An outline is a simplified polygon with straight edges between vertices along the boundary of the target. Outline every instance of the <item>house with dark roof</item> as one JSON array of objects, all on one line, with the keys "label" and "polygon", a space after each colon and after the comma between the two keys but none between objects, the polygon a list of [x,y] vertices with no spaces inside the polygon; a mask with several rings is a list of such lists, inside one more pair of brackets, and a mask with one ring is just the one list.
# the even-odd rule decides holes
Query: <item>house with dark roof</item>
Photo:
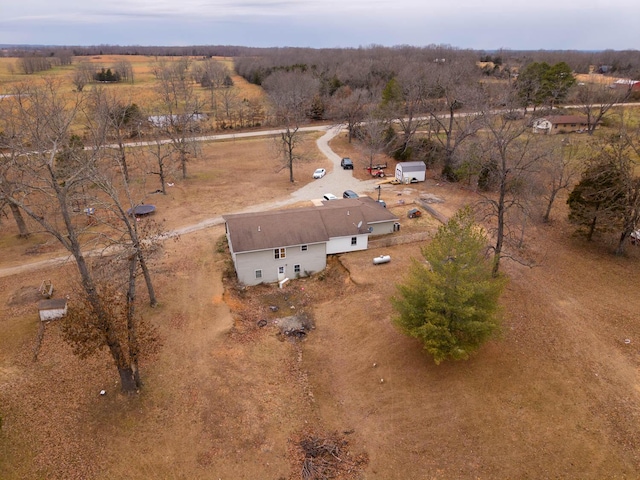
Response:
[{"label": "house with dark roof", "polygon": [[246,285],[277,282],[285,279],[307,276],[326,268],[327,255],[368,249],[368,236],[385,234],[394,232],[399,219],[378,202],[367,196],[354,199],[341,199],[325,201],[319,206],[262,212],[224,215],[227,240],[234,265],[239,281]]},{"label": "house with dark roof", "polygon": [[552,115],[534,120],[532,125],[534,133],[550,134],[565,133],[587,130],[589,125],[587,117],[578,115]]}]

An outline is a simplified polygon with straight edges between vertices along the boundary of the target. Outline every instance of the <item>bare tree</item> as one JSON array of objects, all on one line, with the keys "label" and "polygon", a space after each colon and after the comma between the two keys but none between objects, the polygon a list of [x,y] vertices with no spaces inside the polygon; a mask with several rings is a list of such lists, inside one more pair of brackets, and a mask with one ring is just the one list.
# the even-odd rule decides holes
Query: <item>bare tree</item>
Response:
[{"label": "bare tree", "polygon": [[230,76],[230,71],[224,64],[214,59],[210,58],[196,64],[194,68],[194,79],[203,87],[208,89],[210,93],[210,103],[214,116],[217,116],[218,105],[217,100],[217,93],[220,89],[225,88],[225,79]]},{"label": "bare tree", "polygon": [[163,195],[166,195],[166,188],[168,171],[172,162],[173,153],[174,151],[171,146],[167,144],[157,131],[153,140],[148,149],[149,153],[154,160],[153,165],[148,173],[159,176],[158,178],[160,185],[160,190]]},{"label": "bare tree", "polygon": [[306,119],[312,100],[318,89],[319,84],[318,80],[306,74],[297,71],[289,72],[279,71],[269,76],[263,85],[268,94],[271,101],[275,116],[279,124],[284,128],[284,132],[280,136],[286,164],[289,170],[290,182],[294,182],[293,166],[297,156],[295,151],[298,141],[298,132],[300,127]]},{"label": "bare tree", "polygon": [[189,70],[190,64],[188,58],[182,58],[178,61],[159,65],[157,73],[159,80],[157,92],[163,114],[157,117],[155,127],[161,129],[168,138],[177,155],[182,171],[182,178],[186,180],[188,157],[197,155],[197,144],[193,140],[193,134],[198,130],[198,124],[202,117],[202,105],[194,91],[193,84]]},{"label": "bare tree", "polygon": [[234,117],[237,115],[242,103],[237,92],[231,88],[225,88],[217,93],[221,109],[224,115],[225,121],[230,127],[234,127]]},{"label": "bare tree", "polygon": [[[534,137],[524,122],[510,120],[501,115],[484,113],[481,118],[486,135],[481,139],[483,154],[483,168],[480,174],[479,182],[482,190],[486,192],[480,206],[484,207],[485,218],[491,222],[490,231],[494,236],[493,253],[493,276],[498,275],[501,258],[505,257],[504,249],[506,240],[511,237],[518,237],[510,222],[510,213],[517,211],[521,215],[528,211],[527,195],[536,172],[540,169],[542,160],[548,153],[547,149],[537,147],[534,143]],[[520,225],[524,224],[521,217]]]},{"label": "bare tree", "polygon": [[91,115],[94,125],[93,132],[100,140],[96,142],[107,144],[114,140],[118,158],[116,163],[122,167],[125,181],[129,182],[129,167],[127,161],[127,150],[125,142],[133,135],[139,133],[139,129],[142,122],[142,114],[138,106],[130,101],[122,101],[114,91],[101,88],[95,88],[89,97],[91,105]]},{"label": "bare tree", "polygon": [[592,83],[588,83],[577,86],[576,100],[579,104],[579,109],[587,116],[587,132],[592,135],[596,127],[614,105],[625,102],[631,94],[631,84],[616,88],[611,88],[608,84]]},{"label": "bare tree", "polygon": [[410,146],[417,131],[424,126],[427,120],[425,115],[426,109],[426,103],[429,90],[424,68],[416,68],[416,65],[406,64],[396,77],[401,94],[401,101],[397,103],[395,120],[400,127],[402,134],[402,143],[399,150],[401,159]]},{"label": "bare tree", "polygon": [[[470,71],[470,66],[465,63],[451,62],[437,63],[434,69],[429,71],[429,101],[426,107],[430,117],[430,138],[439,143],[444,151],[444,159],[442,173],[446,179],[457,180],[455,171],[457,166],[456,150],[463,142],[476,133],[481,124],[473,114],[461,114],[462,107],[472,111],[480,106],[479,98],[484,96],[479,86],[472,84],[475,74]],[[432,131],[436,135],[431,135]]]},{"label": "bare tree", "polygon": [[29,75],[40,72],[49,70],[52,68],[52,64],[50,60],[40,55],[26,55],[20,59],[20,63],[21,69],[23,73]]},{"label": "bare tree", "polygon": [[[139,204],[133,197],[130,187],[129,180],[125,178],[124,169],[121,164],[114,169],[108,156],[106,165],[94,164],[90,171],[91,183],[107,195],[104,201],[96,199],[95,204],[99,206],[105,211],[111,212],[111,218],[115,218],[119,221],[110,223],[111,230],[102,236],[103,244],[115,246],[117,250],[124,251],[127,258],[135,257],[135,261],[143,275],[147,288],[150,306],[153,307],[157,305],[157,300],[147,261],[147,257],[155,247],[153,240],[159,238],[159,232],[151,232],[141,233],[138,220],[135,214],[135,209]],[[143,236],[147,236],[147,241],[143,241]]]},{"label": "bare tree", "polygon": [[[95,148],[85,149],[78,137],[72,134],[72,126],[81,120],[83,97],[77,94],[61,95],[60,84],[54,80],[47,79],[42,86],[27,84],[18,86],[14,91],[15,106],[10,117],[2,120],[13,125],[13,134],[6,147],[14,152],[9,167],[9,173],[19,187],[21,195],[5,197],[56,239],[74,257],[80,277],[83,293],[90,308],[91,322],[98,328],[100,342],[108,348],[118,370],[123,391],[132,393],[140,386],[121,334],[114,324],[108,299],[101,293],[95,274],[87,259],[87,252],[105,244],[104,232],[92,230],[91,224],[85,222],[82,206],[87,205],[87,200],[99,201],[95,187],[101,176],[96,174],[101,168],[102,149],[98,143]],[[135,231],[135,222],[129,221],[124,228],[128,236],[124,244],[132,249],[137,261],[141,261],[141,243]],[[116,203],[114,207],[120,212],[122,219],[126,216],[123,204]],[[153,293],[150,289],[150,296],[155,302]]]},{"label": "bare tree", "polygon": [[[15,202],[9,201],[8,197],[19,197],[21,192],[18,179],[11,177],[17,173],[12,171],[11,166],[15,163],[17,154],[16,150],[11,148],[11,138],[15,136],[15,124],[9,120],[0,124],[0,211],[4,211],[4,207],[8,207],[14,219],[19,232],[19,237],[24,238],[29,237],[29,231],[24,218],[20,209]],[[12,107],[13,103],[11,99],[7,99],[4,101],[0,100],[0,121],[12,118],[13,112]]]},{"label": "bare tree", "polygon": [[73,74],[72,81],[78,92],[82,92],[87,84],[94,82],[95,67],[88,62],[83,62],[78,64]]},{"label": "bare tree", "polygon": [[373,171],[374,161],[375,156],[386,149],[393,138],[388,135],[389,129],[391,125],[388,120],[372,111],[364,120],[358,131],[359,133],[358,137],[365,147],[368,155],[368,167],[370,172]]},{"label": "bare tree", "polygon": [[72,64],[73,58],[73,53],[70,49],[66,48],[60,48],[55,51],[55,58],[57,58],[61,66],[67,66]]},{"label": "bare tree", "polygon": [[370,92],[365,89],[360,88],[352,89],[348,86],[341,86],[334,94],[331,98],[329,110],[332,118],[347,124],[348,142],[351,143],[357,129],[361,124],[367,114],[367,110],[372,100]]},{"label": "bare tree", "polygon": [[124,60],[120,60],[115,64],[115,69],[118,73],[123,81],[126,81],[132,84],[134,83],[134,71],[131,62]]},{"label": "bare tree", "polygon": [[558,194],[562,191],[566,190],[574,184],[579,172],[579,166],[577,160],[577,146],[573,144],[570,140],[564,138],[560,148],[556,148],[547,156],[543,158],[541,172],[542,181],[546,186],[545,191],[542,196],[546,202],[546,207],[543,216],[543,221],[547,224],[550,220],[551,211]]}]

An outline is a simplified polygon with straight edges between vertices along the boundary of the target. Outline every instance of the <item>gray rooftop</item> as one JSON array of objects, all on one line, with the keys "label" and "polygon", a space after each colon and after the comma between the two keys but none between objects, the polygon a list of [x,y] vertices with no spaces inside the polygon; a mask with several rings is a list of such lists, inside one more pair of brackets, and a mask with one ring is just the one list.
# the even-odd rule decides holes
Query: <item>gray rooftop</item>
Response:
[{"label": "gray rooftop", "polygon": [[327,242],[330,238],[367,233],[368,227],[373,224],[399,220],[396,216],[370,197],[360,197],[356,199],[343,199],[324,201],[322,206],[308,207],[264,212],[224,215],[233,251],[237,253],[274,248]]}]

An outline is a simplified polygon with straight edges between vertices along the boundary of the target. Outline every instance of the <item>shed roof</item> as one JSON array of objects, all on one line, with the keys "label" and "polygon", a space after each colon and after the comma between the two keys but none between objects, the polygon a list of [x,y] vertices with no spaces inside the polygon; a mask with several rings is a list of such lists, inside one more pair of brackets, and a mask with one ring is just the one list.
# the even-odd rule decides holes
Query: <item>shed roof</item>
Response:
[{"label": "shed roof", "polygon": [[273,211],[224,215],[224,219],[227,224],[227,229],[233,251],[237,253],[292,246],[328,242],[329,238],[367,233],[368,225],[388,221],[395,221],[399,219],[370,197],[360,197],[356,199],[340,199],[323,202],[322,206],[307,207]]},{"label": "shed roof", "polygon": [[67,304],[67,298],[60,298],[58,299],[48,299],[42,300],[38,302],[38,310],[55,310],[64,309]]},{"label": "shed roof", "polygon": [[411,162],[400,162],[396,165],[400,167],[401,167],[403,171],[421,171],[426,170],[426,164],[422,161],[413,161]]}]

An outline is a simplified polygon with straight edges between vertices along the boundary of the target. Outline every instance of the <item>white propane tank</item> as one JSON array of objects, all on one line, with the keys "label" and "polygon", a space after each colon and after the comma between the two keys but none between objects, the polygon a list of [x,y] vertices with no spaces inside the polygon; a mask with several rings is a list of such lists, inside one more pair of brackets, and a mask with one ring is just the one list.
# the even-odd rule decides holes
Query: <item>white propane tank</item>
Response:
[{"label": "white propane tank", "polygon": [[385,263],[389,263],[391,259],[390,255],[380,255],[382,256],[375,257],[373,260],[373,264],[376,265],[382,264]]}]

